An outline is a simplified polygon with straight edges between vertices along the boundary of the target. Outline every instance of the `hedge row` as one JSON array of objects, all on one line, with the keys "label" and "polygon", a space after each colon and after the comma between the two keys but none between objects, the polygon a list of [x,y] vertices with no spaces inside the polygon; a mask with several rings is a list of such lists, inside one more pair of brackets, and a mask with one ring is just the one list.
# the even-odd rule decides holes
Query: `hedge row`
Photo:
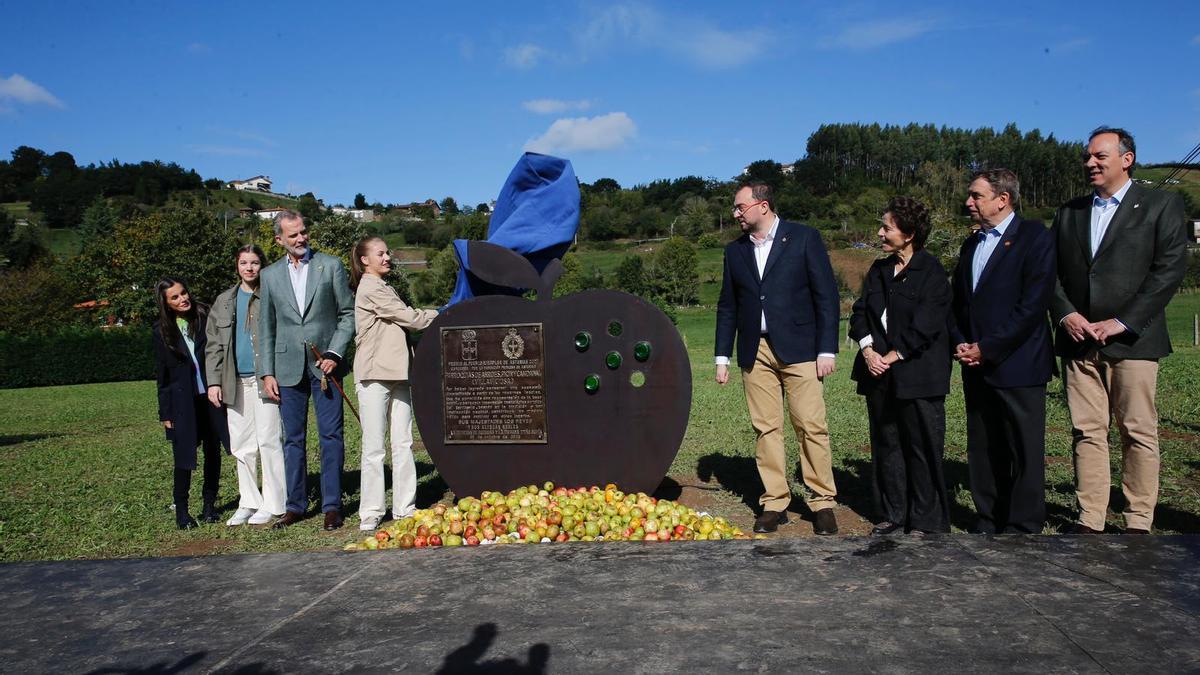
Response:
[{"label": "hedge row", "polygon": [[154,378],[154,360],[149,327],[128,328],[118,327],[109,329],[73,329],[49,336],[15,336],[0,334],[0,388],[12,388],[150,379]]}]

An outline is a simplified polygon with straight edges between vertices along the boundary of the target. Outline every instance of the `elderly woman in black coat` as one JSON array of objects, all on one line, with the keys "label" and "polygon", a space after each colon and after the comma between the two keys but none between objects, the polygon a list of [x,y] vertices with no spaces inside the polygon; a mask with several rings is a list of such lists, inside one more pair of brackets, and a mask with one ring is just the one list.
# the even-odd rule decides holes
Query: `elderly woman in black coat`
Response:
[{"label": "elderly woman in black coat", "polygon": [[888,202],[878,234],[886,257],[875,262],[864,278],[861,295],[853,306],[849,336],[861,346],[851,374],[867,404],[872,454],[873,491],[881,519],[871,532],[879,536],[899,531],[923,533],[949,532],[948,499],[942,468],[945,428],[944,398],[948,392],[951,367],[948,319],[952,295],[946,272],[936,257],[923,249],[931,228],[929,213],[919,201],[898,196]]},{"label": "elderly woman in black coat", "polygon": [[201,520],[210,523],[220,520],[215,506],[220,472],[220,445],[229,446],[224,409],[208,402],[205,378],[205,329],[208,307],[193,301],[185,283],[173,277],[164,277],[155,285],[159,317],[152,330],[155,357],[160,421],[173,448],[174,462],[174,497],[176,525],[181,530],[197,527],[197,521],[189,514],[188,505],[192,471],[197,468],[197,446],[202,445],[204,454]]}]

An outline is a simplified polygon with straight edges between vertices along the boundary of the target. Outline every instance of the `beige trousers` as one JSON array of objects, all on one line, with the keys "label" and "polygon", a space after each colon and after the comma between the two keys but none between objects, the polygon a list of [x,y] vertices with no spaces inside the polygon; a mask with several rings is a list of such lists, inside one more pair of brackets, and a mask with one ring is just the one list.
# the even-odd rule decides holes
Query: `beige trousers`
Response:
[{"label": "beige trousers", "polygon": [[1079,522],[1088,527],[1099,530],[1104,528],[1111,483],[1108,434],[1111,419],[1115,419],[1121,436],[1122,458],[1122,488],[1126,501],[1124,516],[1126,527],[1150,530],[1158,497],[1160,461],[1155,400],[1158,364],[1155,360],[1111,359],[1095,354],[1083,359],[1065,361],[1065,384],[1073,431],[1073,454],[1076,477],[1076,493],[1080,511]]},{"label": "beige trousers", "polygon": [[785,394],[789,414],[800,445],[800,467],[803,480],[809,491],[808,507],[815,511],[833,506],[836,493],[822,382],[817,378],[815,361],[785,365],[780,362],[764,337],[760,342],[754,366],[741,372],[751,421],[757,434],[756,463],[765,490],[759,501],[764,510],[785,511],[791,500],[791,492],[786,471],[786,457],[783,426],[783,409]]},{"label": "beige trousers", "polygon": [[[282,429],[279,402],[261,400],[256,376],[239,378],[240,394],[237,406],[227,406],[227,420],[230,437],[231,453],[236,461],[240,497],[239,507],[258,511],[264,509],[273,516],[282,515],[285,511],[286,493],[282,439]],[[258,466],[261,459],[262,469],[262,490],[258,486]]]},{"label": "beige trousers", "polygon": [[361,410],[363,438],[362,442],[360,518],[384,517],[386,510],[384,464],[385,454],[384,436],[386,431],[390,437],[393,497],[392,502],[392,515],[397,519],[410,516],[414,512],[417,481],[415,462],[412,451],[413,436],[410,387],[408,381],[363,380],[356,385]]}]

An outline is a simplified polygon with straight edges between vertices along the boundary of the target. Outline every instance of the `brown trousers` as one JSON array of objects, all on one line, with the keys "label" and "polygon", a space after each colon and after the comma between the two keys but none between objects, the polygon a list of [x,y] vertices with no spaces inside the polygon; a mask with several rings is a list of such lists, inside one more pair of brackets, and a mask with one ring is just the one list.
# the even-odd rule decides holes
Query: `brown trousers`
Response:
[{"label": "brown trousers", "polygon": [[1073,453],[1076,478],[1076,493],[1080,511],[1079,522],[1098,531],[1104,528],[1111,483],[1108,434],[1111,418],[1115,420],[1121,436],[1122,458],[1122,488],[1126,501],[1124,516],[1126,527],[1150,530],[1158,497],[1160,460],[1155,399],[1158,365],[1156,360],[1107,359],[1097,353],[1083,359],[1065,361],[1064,376],[1073,430]]},{"label": "brown trousers", "polygon": [[800,445],[800,466],[803,480],[810,493],[807,503],[812,511],[833,507],[836,494],[822,382],[817,378],[815,361],[787,365],[780,362],[764,337],[760,342],[754,366],[741,372],[752,425],[757,433],[756,462],[765,490],[759,501],[764,510],[785,511],[791,500],[791,492],[786,471],[786,456],[783,427],[783,405],[786,392],[787,408]]}]

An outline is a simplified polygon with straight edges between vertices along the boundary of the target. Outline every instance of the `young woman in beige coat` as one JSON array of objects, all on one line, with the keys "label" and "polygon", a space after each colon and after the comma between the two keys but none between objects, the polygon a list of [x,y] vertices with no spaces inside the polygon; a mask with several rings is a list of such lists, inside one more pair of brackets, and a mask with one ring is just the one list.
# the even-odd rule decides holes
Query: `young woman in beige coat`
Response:
[{"label": "young woman in beige coat", "polygon": [[412,450],[412,427],[411,396],[408,378],[410,354],[405,329],[423,330],[437,317],[437,311],[410,308],[382,278],[391,270],[391,255],[385,242],[376,236],[362,240],[355,246],[351,256],[351,283],[355,290],[356,351],[354,361],[354,371],[363,431],[361,470],[360,530],[368,531],[376,529],[386,513],[385,486],[383,470],[385,432],[390,418],[393,490],[392,515],[397,519],[411,516],[414,510],[417,478]]}]

